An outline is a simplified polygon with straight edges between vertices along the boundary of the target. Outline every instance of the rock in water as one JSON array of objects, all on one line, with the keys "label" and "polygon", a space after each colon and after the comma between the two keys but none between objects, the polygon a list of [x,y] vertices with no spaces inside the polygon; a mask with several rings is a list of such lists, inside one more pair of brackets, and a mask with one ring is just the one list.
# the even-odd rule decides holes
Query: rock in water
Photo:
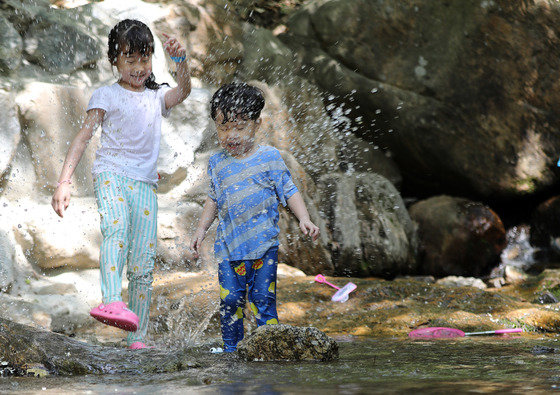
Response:
[{"label": "rock in water", "polygon": [[312,327],[296,327],[283,324],[278,325],[265,325],[258,328],[248,337],[241,342],[238,347],[239,356],[249,361],[275,361],[279,360],[296,361],[306,360],[327,361],[338,359],[338,344],[324,333],[316,328]]}]

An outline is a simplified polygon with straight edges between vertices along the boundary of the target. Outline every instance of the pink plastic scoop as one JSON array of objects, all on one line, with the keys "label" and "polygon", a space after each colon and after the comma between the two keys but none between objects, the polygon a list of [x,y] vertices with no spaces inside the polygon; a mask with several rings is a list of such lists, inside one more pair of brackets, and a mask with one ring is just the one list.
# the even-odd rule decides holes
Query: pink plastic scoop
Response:
[{"label": "pink plastic scoop", "polygon": [[352,282],[347,283],[344,287],[340,288],[337,286],[328,282],[324,276],[319,274],[315,277],[315,281],[317,282],[326,284],[338,290],[331,298],[332,301],[337,302],[344,302],[348,300],[348,295],[358,287]]},{"label": "pink plastic scoop", "polygon": [[414,338],[451,338],[468,336],[479,335],[494,335],[512,333],[516,333],[523,332],[522,328],[513,328],[490,331],[474,332],[468,332],[466,333],[458,329],[442,327],[427,327],[425,328],[419,328],[412,331],[408,334],[409,337]]}]

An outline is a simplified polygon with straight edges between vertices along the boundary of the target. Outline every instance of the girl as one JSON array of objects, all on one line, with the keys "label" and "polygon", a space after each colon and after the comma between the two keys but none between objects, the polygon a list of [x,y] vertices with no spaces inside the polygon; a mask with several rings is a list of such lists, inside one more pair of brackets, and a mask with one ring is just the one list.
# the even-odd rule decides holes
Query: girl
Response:
[{"label": "girl", "polygon": [[[167,116],[170,109],[185,100],[191,90],[189,69],[185,60],[186,51],[177,40],[166,35],[165,49],[177,65],[177,76],[178,86],[174,88],[157,84],[152,69],[152,56],[154,49],[154,40],[150,29],[142,22],[127,19],[120,22],[108,34],[108,61],[118,69],[119,78],[116,83],[95,90],[88,105],[84,124],[70,145],[51,203],[54,210],[61,218],[69,204],[71,177],[97,127],[102,126],[101,145],[97,151],[93,167],[94,191],[101,219],[101,230],[103,237],[100,254],[101,287],[103,302],[89,313],[101,322],[129,331],[126,342],[131,349],[146,348],[143,340],[147,331],[156,244],[157,204],[156,189],[158,178],[156,167],[161,135],[161,116]],[[130,311],[121,298],[122,270],[126,262]]]}]

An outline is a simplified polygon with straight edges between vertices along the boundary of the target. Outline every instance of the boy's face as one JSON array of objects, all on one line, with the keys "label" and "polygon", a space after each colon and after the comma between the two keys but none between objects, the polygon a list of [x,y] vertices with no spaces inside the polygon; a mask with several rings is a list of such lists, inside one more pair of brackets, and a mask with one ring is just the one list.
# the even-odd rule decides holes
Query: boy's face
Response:
[{"label": "boy's face", "polygon": [[234,121],[229,121],[223,122],[225,118],[222,112],[218,109],[216,116],[215,123],[219,142],[222,148],[226,149],[233,157],[242,158],[251,153],[255,144],[255,135],[261,123],[261,119],[253,120],[239,115]]}]

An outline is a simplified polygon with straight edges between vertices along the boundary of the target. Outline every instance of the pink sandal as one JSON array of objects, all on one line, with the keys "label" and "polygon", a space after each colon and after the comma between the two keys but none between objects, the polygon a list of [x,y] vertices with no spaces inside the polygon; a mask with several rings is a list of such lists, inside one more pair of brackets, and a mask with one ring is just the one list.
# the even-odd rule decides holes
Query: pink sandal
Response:
[{"label": "pink sandal", "polygon": [[122,329],[126,331],[135,332],[138,328],[139,320],[138,316],[128,309],[125,303],[121,301],[118,301],[107,304],[108,305],[101,304],[90,311],[90,315],[102,323]]}]

